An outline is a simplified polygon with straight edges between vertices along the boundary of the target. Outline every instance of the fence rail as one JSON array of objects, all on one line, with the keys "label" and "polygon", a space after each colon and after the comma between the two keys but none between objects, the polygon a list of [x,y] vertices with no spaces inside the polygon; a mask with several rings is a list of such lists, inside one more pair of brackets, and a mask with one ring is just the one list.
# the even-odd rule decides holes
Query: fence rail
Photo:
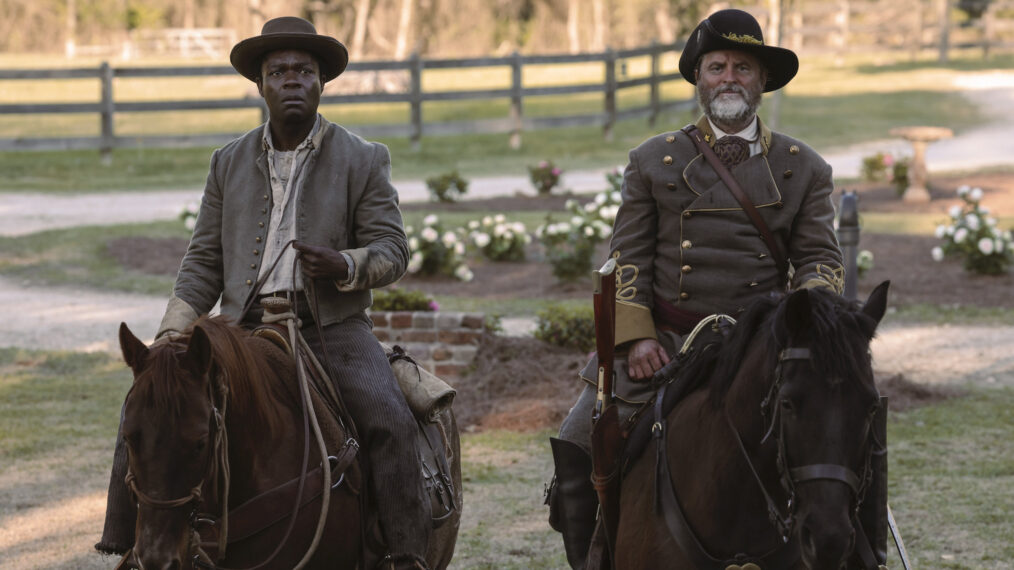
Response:
[{"label": "fence rail", "polygon": [[[663,100],[660,85],[681,79],[680,73],[661,73],[660,59],[667,53],[679,53],[684,43],[658,44],[627,50],[569,55],[541,55],[428,60],[415,56],[405,61],[367,61],[350,63],[347,70],[361,72],[408,71],[410,79],[406,91],[323,95],[320,104],[404,103],[410,106],[409,123],[391,124],[346,125],[366,137],[408,137],[415,148],[419,146],[424,135],[491,133],[508,133],[512,147],[519,148],[523,131],[569,126],[602,126],[605,139],[610,139],[615,121],[645,117],[653,124],[660,113],[669,110],[691,108],[695,103],[689,99]],[[231,66],[179,67],[113,67],[103,62],[98,68],[19,70],[0,70],[0,80],[65,79],[97,79],[102,87],[98,102],[0,104],[0,115],[87,113],[98,113],[101,129],[99,137],[25,137],[0,139],[0,150],[48,150],[99,149],[106,157],[115,148],[146,147],[180,147],[224,144],[242,133],[220,133],[187,135],[121,136],[114,132],[114,117],[116,113],[212,110],[259,108],[263,120],[268,112],[260,97],[149,101],[116,101],[112,84],[116,78],[207,76],[236,76]],[[423,91],[421,78],[424,70],[477,68],[506,67],[510,69],[511,85],[503,88],[441,91]],[[501,118],[428,123],[424,121],[423,102],[482,100],[510,99],[509,116]],[[523,66],[600,62],[604,68],[603,83],[524,86],[522,79]],[[523,112],[525,97],[577,94],[603,93],[603,112],[556,116],[526,117]],[[617,80],[616,66],[620,60],[646,56],[651,59],[648,76]],[[621,110],[617,108],[617,93],[623,90],[649,85],[649,96],[645,104]]]}]

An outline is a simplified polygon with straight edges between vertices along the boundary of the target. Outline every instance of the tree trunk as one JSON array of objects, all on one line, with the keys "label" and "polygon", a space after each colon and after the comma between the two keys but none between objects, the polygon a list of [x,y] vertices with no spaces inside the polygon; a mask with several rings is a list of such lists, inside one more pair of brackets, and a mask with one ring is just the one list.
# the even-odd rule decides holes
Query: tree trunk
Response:
[{"label": "tree trunk", "polygon": [[607,44],[607,24],[605,0],[593,0],[593,30],[592,51],[603,51]]},{"label": "tree trunk", "polygon": [[399,60],[405,59],[407,53],[408,37],[411,30],[411,26],[413,11],[415,0],[402,0],[401,5],[397,36],[394,53],[394,59]]},{"label": "tree trunk", "polygon": [[672,18],[670,14],[670,6],[668,2],[659,2],[655,9],[655,20],[658,37],[659,42],[668,44],[676,41],[676,33],[673,24]]},{"label": "tree trunk", "polygon": [[567,27],[569,44],[569,52],[575,54],[581,52],[579,30],[580,0],[569,0],[568,7]]},{"label": "tree trunk", "polygon": [[350,48],[350,60],[355,61],[359,60],[363,54],[367,29],[367,25],[370,9],[370,0],[358,0],[355,13],[356,13],[353,36]]}]

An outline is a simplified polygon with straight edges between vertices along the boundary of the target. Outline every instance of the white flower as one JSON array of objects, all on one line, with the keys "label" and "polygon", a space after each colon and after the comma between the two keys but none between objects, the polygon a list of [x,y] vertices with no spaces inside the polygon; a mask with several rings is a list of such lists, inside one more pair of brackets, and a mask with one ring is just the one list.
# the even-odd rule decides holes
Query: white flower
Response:
[{"label": "white flower", "polygon": [[441,239],[442,242],[445,247],[450,248],[454,246],[457,242],[457,238],[455,234],[450,231],[446,231],[443,235]]},{"label": "white flower", "polygon": [[986,217],[986,222],[987,226],[991,227],[995,227],[997,223],[996,219],[992,217],[988,217],[987,219]]},{"label": "white flower", "polygon": [[406,234],[410,234],[409,235],[414,233],[414,229],[413,226],[406,226],[405,229]]},{"label": "white flower", "polygon": [[431,227],[427,227],[422,230],[420,235],[424,241],[432,243],[436,241],[440,237],[437,231]]},{"label": "white flower", "polygon": [[932,258],[936,261],[941,262],[944,258],[944,253],[941,247],[934,247],[931,252]]},{"label": "white flower", "polygon": [[485,216],[482,220],[482,224],[486,226],[492,225],[493,221],[492,217],[488,216]]},{"label": "white flower", "polygon": [[972,214],[968,214],[965,218],[965,223],[972,232],[977,231],[980,227],[980,220],[977,215]]},{"label": "white flower", "polygon": [[622,202],[622,196],[621,192],[615,191],[616,192],[612,192],[610,201],[613,203],[617,203],[618,204]]},{"label": "white flower", "polygon": [[979,250],[985,255],[991,255],[994,251],[994,240],[987,238],[983,238],[978,241],[977,245]]},{"label": "white flower", "polygon": [[606,203],[608,199],[608,197],[607,193],[600,193],[595,196],[595,203],[601,205]]},{"label": "white flower", "polygon": [[466,281],[471,281],[474,277],[474,275],[470,269],[466,265],[462,264],[455,269],[454,274],[459,280]]},{"label": "white flower", "polygon": [[577,207],[578,207],[578,204],[576,200],[572,199],[567,199],[565,203],[565,208],[568,210],[572,210]]},{"label": "white flower", "polygon": [[938,225],[935,231],[935,234],[936,238],[940,239],[944,237],[945,236],[947,232],[947,228],[943,225]]},{"label": "white flower", "polygon": [[612,227],[604,222],[598,221],[595,224],[597,230],[600,238],[604,239],[609,237],[612,231]]},{"label": "white flower", "polygon": [[954,234],[953,239],[955,243],[962,243],[966,238],[968,234],[968,230],[965,228],[958,228]]},{"label": "white flower", "polygon": [[[571,229],[571,225],[566,222],[561,222],[555,225],[556,233],[568,233]],[[577,223],[580,224],[580,222]]]},{"label": "white flower", "polygon": [[583,232],[584,230],[584,235],[587,237],[593,237],[596,233],[594,228],[591,226],[585,226]]},{"label": "white flower", "polygon": [[983,196],[983,191],[977,187],[972,189],[969,193],[969,198],[973,201],[977,202],[981,200]]},{"label": "white flower", "polygon": [[949,210],[949,214],[951,218],[956,220],[961,216],[962,210],[961,206],[957,205],[953,205]]},{"label": "white flower", "polygon": [[515,233],[521,234],[526,232],[526,228],[523,222],[516,222],[511,225],[511,227]]},{"label": "white flower", "polygon": [[994,251],[998,254],[1002,254],[1005,249],[1005,242],[1001,239],[996,239],[994,242]]},{"label": "white flower", "polygon": [[595,202],[590,202],[586,204],[585,203],[584,210],[586,213],[590,213],[594,212],[599,208],[599,204]]},{"label": "white flower", "polygon": [[487,246],[491,241],[490,236],[485,233],[473,233],[473,239],[476,246],[483,248]]},{"label": "white flower", "polygon": [[524,243],[527,244],[531,243],[532,239],[531,236],[526,233],[522,233],[524,234],[520,234],[524,237],[522,238]]},{"label": "white flower", "polygon": [[583,224],[584,220],[581,216],[575,216],[571,218],[570,223],[575,226],[579,226]]},{"label": "white flower", "polygon": [[618,206],[605,206],[599,210],[599,216],[606,220],[611,221],[615,220],[615,218],[618,212]]},{"label": "white flower", "polygon": [[464,255],[465,251],[465,247],[464,243],[460,242],[456,242],[453,247],[455,254],[459,255]]},{"label": "white flower", "polygon": [[409,240],[409,245],[410,251],[415,251],[419,249],[419,241],[417,237],[411,237]]},{"label": "white flower", "polygon": [[473,220],[468,223],[468,227],[470,230],[474,230],[479,229],[480,225],[479,221],[475,220]]},{"label": "white flower", "polygon": [[438,223],[438,216],[434,214],[430,214],[424,218],[423,222],[425,226],[432,226]]},{"label": "white flower", "polygon": [[498,224],[501,224],[505,222],[506,218],[503,214],[498,214],[494,217],[494,221]]},{"label": "white flower", "polygon": [[493,235],[497,237],[504,237],[507,232],[508,232],[508,228],[502,223],[498,223],[494,228]]},{"label": "white flower", "polygon": [[963,185],[959,187],[958,186],[957,192],[958,196],[963,197],[969,193],[970,189],[971,188],[967,185]]},{"label": "white flower", "polygon": [[421,269],[424,258],[423,254],[420,252],[415,252],[411,257],[406,270],[410,273],[416,273]]},{"label": "white flower", "polygon": [[196,225],[196,217],[187,217],[187,218],[184,222],[186,229],[190,230],[194,230],[194,229]]},{"label": "white flower", "polygon": [[956,228],[953,226],[947,226],[946,229],[946,235],[949,236],[953,236]]}]

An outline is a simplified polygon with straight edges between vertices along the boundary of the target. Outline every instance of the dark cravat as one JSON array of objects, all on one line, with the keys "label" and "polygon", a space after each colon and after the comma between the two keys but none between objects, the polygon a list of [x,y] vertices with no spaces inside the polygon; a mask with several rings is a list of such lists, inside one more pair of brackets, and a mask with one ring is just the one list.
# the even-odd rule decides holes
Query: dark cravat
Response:
[{"label": "dark cravat", "polygon": [[728,135],[723,137],[716,142],[713,148],[715,153],[726,168],[730,168],[746,160],[750,155],[749,142],[741,137]]}]

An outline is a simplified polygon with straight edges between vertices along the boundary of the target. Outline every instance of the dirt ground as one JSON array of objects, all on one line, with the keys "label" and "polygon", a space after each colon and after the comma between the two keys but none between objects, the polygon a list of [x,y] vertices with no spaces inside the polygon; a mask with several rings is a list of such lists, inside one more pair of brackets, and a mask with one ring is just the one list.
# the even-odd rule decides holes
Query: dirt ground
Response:
[{"label": "dirt ground", "polygon": [[[460,424],[468,429],[538,429],[559,424],[582,387],[576,376],[588,355],[551,346],[531,338],[488,336],[482,342],[472,374],[458,382],[459,394],[456,403]],[[967,273],[958,261],[933,262],[929,252],[938,241],[934,237],[862,233],[859,247],[874,252],[875,266],[860,282],[860,295],[887,278],[892,281],[892,305],[919,303],[989,307],[1014,307],[1014,273],[1001,276],[978,276]],[[584,299],[589,295],[586,284],[560,284],[553,276],[534,243],[526,261],[509,263],[471,262],[475,278],[467,284],[450,278],[405,277],[400,286],[441,295],[462,295],[493,300],[516,297],[559,299]],[[983,174],[932,180],[930,203],[914,205],[902,202],[890,185],[864,184],[849,188],[858,192],[860,212],[907,212],[940,213],[941,223],[947,219],[947,209],[960,202],[954,190],[963,184],[984,189],[983,204],[999,215],[1014,215],[1014,174]],[[182,240],[117,240],[110,241],[107,250],[125,265],[151,274],[174,274],[187,244]],[[565,195],[542,198],[504,197],[442,205],[406,205],[405,210],[450,211],[564,211]],[[892,409],[903,409],[955,395],[956,389],[921,384],[897,373],[884,373],[877,377],[883,391],[890,396]]]}]

